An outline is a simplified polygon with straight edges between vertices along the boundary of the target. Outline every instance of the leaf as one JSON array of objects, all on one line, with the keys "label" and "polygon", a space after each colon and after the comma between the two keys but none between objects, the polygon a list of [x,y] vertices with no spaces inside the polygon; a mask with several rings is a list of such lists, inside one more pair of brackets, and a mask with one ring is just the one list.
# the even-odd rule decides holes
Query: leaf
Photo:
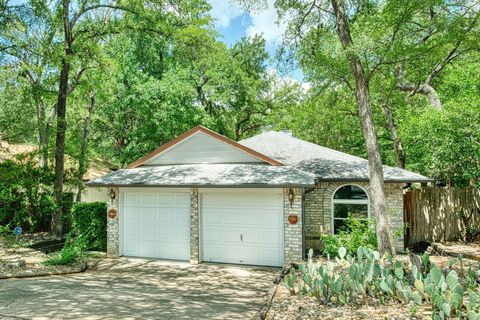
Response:
[{"label": "leaf", "polygon": [[380,289],[385,292],[391,294],[392,292],[392,291],[388,285],[385,281],[381,281],[383,282],[380,282]]},{"label": "leaf", "polygon": [[459,295],[456,293],[454,293],[451,298],[451,300],[450,298],[451,304],[454,309],[458,309],[461,305],[462,303],[463,297]]},{"label": "leaf", "polygon": [[402,278],[403,280],[404,272],[402,268],[396,268],[394,272],[395,272],[396,277],[401,280]]},{"label": "leaf", "polygon": [[417,279],[418,273],[418,269],[416,265],[413,265],[412,270],[412,275],[414,279]]},{"label": "leaf", "polygon": [[433,268],[430,272],[429,274],[434,284],[438,285],[442,277],[442,273],[440,269],[436,268]]},{"label": "leaf", "polygon": [[346,253],[346,249],[344,247],[340,247],[338,250],[338,252],[340,259],[343,259],[345,257]]},{"label": "leaf", "polygon": [[446,282],[450,290],[454,289],[458,284],[458,277],[457,273],[453,270],[451,271],[450,271],[446,278]]},{"label": "leaf", "polygon": [[446,303],[443,303],[442,306],[442,310],[445,315],[445,316],[449,317],[451,312],[451,308],[450,304]]},{"label": "leaf", "polygon": [[418,292],[414,292],[412,295],[412,297],[414,301],[417,305],[421,305],[422,301],[422,297],[421,296]]},{"label": "leaf", "polygon": [[414,283],[415,288],[421,293],[424,294],[425,290],[425,289],[424,285],[422,281],[418,279],[416,279]]}]

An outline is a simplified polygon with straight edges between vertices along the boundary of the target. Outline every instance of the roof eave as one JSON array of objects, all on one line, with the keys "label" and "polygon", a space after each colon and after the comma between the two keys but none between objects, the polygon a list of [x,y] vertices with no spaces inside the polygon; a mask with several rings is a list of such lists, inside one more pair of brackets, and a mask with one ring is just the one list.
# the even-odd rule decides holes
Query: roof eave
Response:
[{"label": "roof eave", "polygon": [[[316,180],[320,182],[368,182],[371,181],[367,178],[317,178]],[[411,178],[413,179],[384,179],[385,184],[386,183],[422,183],[435,182],[435,179],[429,178],[419,179],[415,179]]]},{"label": "roof eave", "polygon": [[312,187],[316,185],[313,183],[308,184],[306,183],[297,183],[275,184],[211,184],[114,184],[92,183],[87,183],[86,186],[89,187],[116,187],[120,188],[137,187],[168,188],[179,188],[192,187],[199,188],[197,187],[206,188],[285,188],[308,187]]}]

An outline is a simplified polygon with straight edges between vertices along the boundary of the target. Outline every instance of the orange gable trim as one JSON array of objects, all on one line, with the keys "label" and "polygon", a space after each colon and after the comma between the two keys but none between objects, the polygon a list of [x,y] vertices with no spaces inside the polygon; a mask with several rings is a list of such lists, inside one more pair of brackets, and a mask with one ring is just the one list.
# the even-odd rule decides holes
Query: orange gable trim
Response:
[{"label": "orange gable trim", "polygon": [[206,134],[246,153],[250,155],[274,166],[282,166],[283,164],[254,150],[253,150],[238,143],[207,128],[200,125],[198,125],[174,139],[164,144],[156,149],[145,156],[139,159],[127,166],[129,169],[138,167],[139,166],[170,148],[189,137],[198,132],[202,132]]}]

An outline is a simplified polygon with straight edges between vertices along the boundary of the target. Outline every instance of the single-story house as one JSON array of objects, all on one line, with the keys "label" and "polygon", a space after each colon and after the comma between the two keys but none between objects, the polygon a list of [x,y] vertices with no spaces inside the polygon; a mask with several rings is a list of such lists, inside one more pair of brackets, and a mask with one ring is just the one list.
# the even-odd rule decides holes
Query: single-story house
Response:
[{"label": "single-story house", "polygon": [[[202,126],[197,126],[134,162],[128,167],[91,180],[87,186],[109,188],[108,227],[108,255],[113,256],[130,256],[185,260],[195,263],[204,261],[211,262],[274,266],[281,266],[303,259],[306,249],[317,245],[320,234],[336,232],[350,212],[361,218],[373,216],[369,192],[367,161],[363,159],[295,138],[289,132],[268,131],[237,143]],[[432,181],[427,177],[402,169],[384,166],[386,192],[394,230],[403,229],[403,186],[407,183]],[[403,249],[402,237],[396,239],[399,249]]]}]

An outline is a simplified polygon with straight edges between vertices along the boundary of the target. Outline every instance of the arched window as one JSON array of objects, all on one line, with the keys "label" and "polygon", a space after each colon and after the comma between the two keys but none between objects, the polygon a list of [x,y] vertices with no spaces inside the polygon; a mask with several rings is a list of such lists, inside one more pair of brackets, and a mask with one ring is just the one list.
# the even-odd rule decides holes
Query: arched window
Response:
[{"label": "arched window", "polygon": [[367,193],[361,188],[355,185],[345,185],[336,190],[333,196],[333,233],[337,233],[340,228],[345,224],[345,220],[347,219],[349,214],[359,219],[367,219],[370,215],[370,207]]}]

